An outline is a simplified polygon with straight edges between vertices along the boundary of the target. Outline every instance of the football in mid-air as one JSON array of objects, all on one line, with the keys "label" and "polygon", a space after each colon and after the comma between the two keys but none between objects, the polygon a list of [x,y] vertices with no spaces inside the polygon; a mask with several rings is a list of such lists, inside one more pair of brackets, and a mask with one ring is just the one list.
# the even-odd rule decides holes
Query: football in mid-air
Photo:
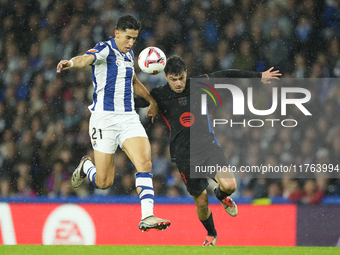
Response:
[{"label": "football in mid-air", "polygon": [[163,51],[156,47],[146,47],[139,55],[138,60],[138,64],[141,70],[146,73],[149,74],[153,75],[162,72],[165,67],[166,63],[166,57]]}]

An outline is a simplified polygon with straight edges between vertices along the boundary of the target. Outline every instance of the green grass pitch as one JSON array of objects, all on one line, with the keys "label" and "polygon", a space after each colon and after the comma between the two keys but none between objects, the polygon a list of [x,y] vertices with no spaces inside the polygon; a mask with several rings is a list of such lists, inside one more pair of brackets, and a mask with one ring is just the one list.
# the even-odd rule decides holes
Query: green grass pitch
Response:
[{"label": "green grass pitch", "polygon": [[3,245],[0,248],[0,254],[7,255],[78,255],[93,255],[97,254],[104,255],[113,255],[117,254],[128,255],[171,255],[225,255],[275,255],[317,255],[340,254],[340,248],[332,247],[243,247],[221,246],[210,247],[188,246],[70,246],[20,245],[11,246]]}]

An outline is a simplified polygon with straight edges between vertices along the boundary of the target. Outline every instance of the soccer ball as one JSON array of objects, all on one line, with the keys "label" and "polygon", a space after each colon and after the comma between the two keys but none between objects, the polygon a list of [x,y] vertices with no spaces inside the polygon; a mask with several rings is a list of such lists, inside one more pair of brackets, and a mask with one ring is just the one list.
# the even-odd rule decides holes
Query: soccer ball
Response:
[{"label": "soccer ball", "polygon": [[146,47],[139,55],[138,60],[138,64],[141,70],[146,73],[149,74],[153,75],[162,72],[165,67],[166,63],[166,57],[163,51],[156,47]]}]

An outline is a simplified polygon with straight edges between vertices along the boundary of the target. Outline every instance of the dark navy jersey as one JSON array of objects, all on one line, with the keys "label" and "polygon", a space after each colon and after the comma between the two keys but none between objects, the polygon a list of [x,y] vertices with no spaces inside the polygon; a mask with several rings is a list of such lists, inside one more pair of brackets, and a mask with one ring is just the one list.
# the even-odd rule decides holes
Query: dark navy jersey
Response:
[{"label": "dark navy jersey", "polygon": [[[206,151],[215,143],[219,144],[211,128],[208,114],[203,116],[200,114],[201,105],[201,101],[197,100],[197,94],[202,92],[193,85],[191,85],[190,79],[187,79],[185,89],[180,93],[173,92],[168,83],[166,85],[152,89],[150,93],[157,102],[161,114],[166,123],[169,128],[170,142],[170,153],[172,162],[181,163],[188,163],[197,164],[205,159]],[[261,78],[261,73],[235,70],[225,70],[199,76],[198,78],[208,79],[211,78]],[[143,99],[140,98],[135,100],[136,107],[145,107],[149,104]]]}]

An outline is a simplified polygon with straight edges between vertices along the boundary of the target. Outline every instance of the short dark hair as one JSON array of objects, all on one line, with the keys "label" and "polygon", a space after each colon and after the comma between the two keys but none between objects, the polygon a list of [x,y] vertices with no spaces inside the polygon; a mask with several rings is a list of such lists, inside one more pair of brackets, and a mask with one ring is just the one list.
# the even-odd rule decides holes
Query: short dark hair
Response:
[{"label": "short dark hair", "polygon": [[141,22],[139,21],[131,15],[123,15],[118,19],[117,24],[115,29],[118,30],[124,31],[127,29],[140,30],[141,26]]},{"label": "short dark hair", "polygon": [[174,55],[167,59],[166,65],[164,71],[166,75],[171,74],[175,75],[179,75],[181,74],[187,70],[186,65],[184,61],[180,56]]}]

